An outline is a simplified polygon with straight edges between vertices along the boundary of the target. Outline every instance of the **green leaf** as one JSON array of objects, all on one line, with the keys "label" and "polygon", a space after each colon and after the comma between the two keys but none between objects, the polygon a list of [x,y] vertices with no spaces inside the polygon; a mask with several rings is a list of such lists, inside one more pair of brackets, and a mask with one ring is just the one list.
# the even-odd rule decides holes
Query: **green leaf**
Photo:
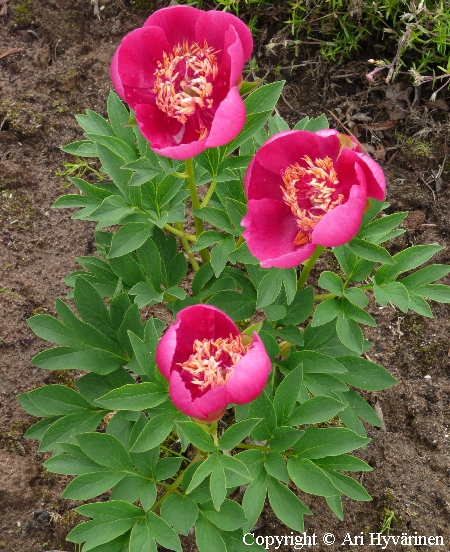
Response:
[{"label": "green leaf", "polygon": [[255,524],[259,517],[263,508],[267,492],[267,477],[265,472],[262,472],[256,476],[246,490],[242,502],[242,506],[248,521],[244,524],[243,529],[245,531],[250,531]]},{"label": "green leaf", "polygon": [[224,291],[216,294],[206,302],[218,308],[223,311],[235,321],[243,320],[249,318],[254,314],[256,307],[256,301],[251,297],[245,294],[232,291]]},{"label": "green leaf", "polygon": [[188,421],[184,422],[175,422],[178,429],[193,445],[197,447],[201,450],[207,452],[214,452],[216,448],[212,440],[211,434],[209,433],[198,424],[195,422]]},{"label": "green leaf", "polygon": [[320,496],[334,496],[340,494],[339,490],[332,483],[326,472],[314,464],[311,460],[303,458],[298,458],[290,457],[288,464],[288,470],[291,478],[298,488],[307,493]]},{"label": "green leaf", "polygon": [[96,472],[111,472],[93,461],[86,456],[77,445],[72,445],[67,443],[62,445],[63,448],[69,452],[69,454],[62,454],[54,455],[45,462],[44,465],[48,470],[53,472],[68,475],[75,475],[90,474]]},{"label": "green leaf", "polygon": [[180,457],[166,457],[159,460],[156,466],[155,471],[155,480],[162,481],[173,477],[178,470],[183,459]]},{"label": "green leaf", "polygon": [[296,444],[294,448],[294,452],[304,458],[314,459],[329,456],[339,455],[364,446],[371,440],[358,435],[354,432],[345,428],[336,427],[324,428],[308,427],[301,438]]},{"label": "green leaf", "polygon": [[138,453],[153,449],[161,443],[169,434],[172,429],[174,422],[173,417],[174,419],[175,412],[167,412],[153,416],[139,435],[131,451]]},{"label": "green leaf", "polygon": [[297,270],[294,268],[290,268],[288,269],[283,269],[283,284],[285,289],[286,295],[287,304],[290,305],[294,299],[297,291]]},{"label": "green leaf", "polygon": [[342,373],[346,371],[345,367],[336,359],[322,353],[308,350],[301,350],[303,351],[296,352],[294,357],[296,362],[302,362],[304,371],[305,374],[316,373],[322,373],[335,374]]},{"label": "green leaf", "polygon": [[94,349],[88,350],[78,350],[68,347],[58,347],[42,351],[32,359],[32,364],[38,367],[51,370],[72,369],[87,370],[102,374],[107,374],[121,367],[124,362],[124,359],[108,352]]},{"label": "green leaf", "polygon": [[132,148],[136,148],[133,129],[128,126],[126,126],[130,118],[130,113],[115,92],[110,91],[107,102],[108,118],[116,136]]},{"label": "green leaf", "polygon": [[363,309],[359,307],[353,303],[344,298],[342,301],[343,309],[343,313],[346,317],[362,324],[369,325],[367,326],[375,327],[376,323],[372,316]]},{"label": "green leaf", "polygon": [[369,501],[373,499],[371,497],[362,486],[350,477],[336,472],[327,471],[326,473],[331,480],[334,486],[341,492],[347,496],[355,500],[362,501]]},{"label": "green leaf", "polygon": [[60,497],[73,500],[87,500],[105,493],[122,480],[125,474],[111,471],[112,470],[104,470],[86,474],[80,476],[71,481]]},{"label": "green leaf", "polygon": [[124,198],[127,198],[129,193],[130,188],[127,186],[132,176],[132,171],[122,168],[124,161],[128,161],[132,159],[127,160],[113,152],[109,147],[106,147],[97,142],[98,156],[102,164],[102,168],[110,177],[122,194]]},{"label": "green leaf", "polygon": [[228,235],[217,245],[212,248],[211,253],[211,265],[214,271],[216,278],[218,278],[222,272],[225,267],[227,260],[228,254],[235,250],[235,242],[233,236]]},{"label": "green leaf", "polygon": [[371,261],[383,263],[387,265],[394,265],[395,261],[384,248],[367,241],[357,238],[353,238],[347,245],[350,250],[364,259]]},{"label": "green leaf", "polygon": [[431,300],[443,303],[450,303],[450,287],[445,285],[439,284],[429,284],[414,288],[414,292],[421,296],[425,297]]},{"label": "green leaf", "polygon": [[408,289],[414,289],[423,285],[431,283],[442,278],[447,275],[450,271],[450,265],[446,265],[434,264],[436,265],[431,265],[419,270],[408,276],[400,280],[400,283],[404,285]]},{"label": "green leaf", "polygon": [[195,526],[196,543],[200,552],[210,552],[214,549],[214,552],[227,552],[226,546],[222,538],[216,528],[202,515],[200,515],[197,520]]},{"label": "green leaf", "polygon": [[277,417],[274,406],[264,390],[250,405],[249,412],[249,417],[254,418],[261,418],[262,420],[251,433],[253,439],[260,441],[267,440],[277,425]]},{"label": "green leaf", "polygon": [[342,296],[344,292],[344,284],[341,278],[333,272],[325,271],[321,273],[318,281],[318,285],[323,288],[338,296]]},{"label": "green leaf", "polygon": [[342,311],[342,302],[333,298],[330,298],[318,304],[314,313],[313,319],[310,326],[314,327],[321,326],[335,319]]},{"label": "green leaf", "polygon": [[97,157],[97,147],[92,141],[88,140],[83,140],[81,141],[77,141],[66,145],[61,148],[62,151],[69,154],[80,157]]},{"label": "green leaf", "polygon": [[342,315],[338,315],[336,328],[339,339],[345,346],[361,355],[363,349],[364,337],[362,332],[357,322],[350,318]]},{"label": "green leaf", "polygon": [[288,324],[298,325],[307,319],[312,313],[314,305],[314,291],[312,287],[308,287],[296,292],[293,302],[287,307],[287,312],[283,319],[280,322],[284,325],[290,325]]},{"label": "green leaf", "polygon": [[409,307],[409,295],[407,290],[403,284],[399,282],[390,282],[382,286],[378,286],[375,282],[373,290],[375,298],[381,306],[386,307],[389,301],[396,306],[398,306],[402,312],[407,312]]},{"label": "green leaf", "polygon": [[257,291],[257,308],[261,308],[272,304],[276,299],[280,292],[283,281],[283,271],[276,268],[271,268],[265,275],[260,282]]},{"label": "green leaf", "polygon": [[78,277],[75,283],[74,294],[75,303],[77,310],[83,321],[94,327],[112,341],[117,341],[117,336],[112,326],[109,313],[101,296],[92,284],[82,277]]},{"label": "green leaf", "polygon": [[146,518],[145,518],[134,525],[131,532],[128,546],[126,549],[127,552],[157,552],[157,547],[155,541],[152,536],[151,531]]},{"label": "green leaf", "polygon": [[247,208],[246,204],[231,198],[225,198],[225,206],[229,217],[234,227],[240,232],[244,232],[244,227],[241,226],[241,222],[247,212]]},{"label": "green leaf", "polygon": [[76,442],[74,436],[77,434],[95,430],[103,418],[105,414],[104,412],[84,412],[82,413],[70,414],[59,419],[49,427],[43,436],[39,449],[40,452],[46,452],[54,449],[58,443]]},{"label": "green leaf", "polygon": [[208,501],[200,506],[201,513],[212,523],[220,529],[226,531],[233,531],[241,527],[247,521],[243,507],[233,500],[226,499],[222,504],[219,512],[215,509],[212,501]]},{"label": "green leaf", "polygon": [[93,409],[91,404],[87,401],[77,392],[63,385],[47,385],[36,389],[27,393],[28,399],[39,409],[49,415],[56,416],[70,414],[78,412],[85,412]]},{"label": "green leaf", "polygon": [[214,507],[217,511],[221,511],[221,506],[225,498],[226,494],[226,477],[223,466],[220,462],[217,456],[217,460],[214,464],[211,472],[210,483],[210,489],[212,500]]},{"label": "green leaf", "polygon": [[309,117],[305,117],[295,125],[294,130],[307,130],[311,132],[315,132],[319,130],[328,129],[329,127],[327,118],[325,114],[321,114],[319,117],[311,119]]},{"label": "green leaf", "polygon": [[[25,432],[24,437],[28,439],[37,439],[41,440],[46,430],[55,422],[61,417],[55,416],[53,417],[43,419],[33,425]],[[18,401],[21,402],[19,397],[24,397],[20,395],[16,397],[20,400]]]},{"label": "green leaf", "polygon": [[[217,454],[212,454],[205,460],[191,465],[193,470],[195,470],[191,480],[190,480],[185,491],[186,495],[190,493],[212,472],[215,463],[217,463]],[[183,482],[183,487],[186,487],[184,480]]]},{"label": "green leaf", "polygon": [[326,497],[326,501],[328,505],[333,512],[339,520],[343,521],[344,517],[341,497],[339,496],[329,496],[331,497]]},{"label": "green leaf", "polygon": [[86,110],[86,114],[80,114],[75,116],[78,123],[87,133],[92,133],[107,136],[114,136],[114,132],[112,128],[105,119],[95,112],[91,110]]},{"label": "green leaf", "polygon": [[311,398],[296,408],[289,417],[288,422],[289,425],[301,425],[322,423],[334,417],[337,413],[345,408],[345,405],[333,398],[320,396],[318,397]]},{"label": "green leaf", "polygon": [[81,449],[85,454],[95,462],[110,469],[134,472],[132,461],[127,451],[121,442],[115,437],[109,434],[97,433],[83,433],[75,436]]},{"label": "green leaf", "polygon": [[265,454],[264,467],[266,472],[270,475],[283,482],[287,484],[290,480],[286,465],[286,462],[282,454],[280,454],[277,452],[269,452]]},{"label": "green leaf", "polygon": [[95,401],[113,410],[126,410],[139,411],[148,408],[152,408],[166,401],[168,398],[167,392],[161,389],[161,387],[153,383],[142,383],[138,384],[130,384],[113,390]]},{"label": "green leaf", "polygon": [[443,246],[437,245],[421,245],[417,246],[414,246],[399,252],[391,258],[396,263],[392,266],[383,266],[378,269],[375,275],[375,280],[378,285],[381,285],[386,282],[394,281],[399,274],[413,269],[429,260],[431,257],[444,248]]},{"label": "green leaf", "polygon": [[358,388],[370,391],[375,391],[385,389],[397,383],[397,381],[391,376],[387,370],[380,366],[363,358],[352,356],[343,356],[336,359],[347,369],[346,373],[335,376],[342,381],[348,384]]},{"label": "green leaf", "polygon": [[344,291],[345,297],[350,301],[361,308],[365,308],[368,303],[368,299],[364,292],[360,289],[356,287],[348,288]]},{"label": "green leaf", "polygon": [[358,234],[358,238],[362,239],[367,238],[371,238],[384,235],[392,230],[398,226],[405,219],[408,214],[407,212],[394,213],[394,214],[382,217],[363,226],[363,227]]},{"label": "green leaf", "polygon": [[428,303],[419,295],[410,290],[409,293],[409,309],[414,311],[423,316],[432,317],[433,315]]},{"label": "green leaf", "polygon": [[163,300],[164,292],[157,292],[151,285],[146,282],[139,282],[128,291],[129,295],[135,295],[135,301],[139,309],[147,305],[152,305],[160,302]]},{"label": "green leaf", "polygon": [[268,494],[270,504],[276,516],[285,524],[290,528],[299,532],[304,532],[304,525],[303,516],[312,514],[310,510],[302,503],[292,491],[273,477],[269,477]]},{"label": "green leaf", "polygon": [[230,218],[227,213],[223,210],[213,207],[204,207],[200,209],[193,210],[193,214],[209,223],[214,227],[227,233],[234,235],[239,235],[239,231],[235,230],[231,224]]},{"label": "green leaf", "polygon": [[320,467],[324,469],[330,470],[349,471],[372,471],[372,469],[367,463],[360,459],[350,455],[344,454],[342,455],[327,457],[315,460],[314,463]]},{"label": "green leaf", "polygon": [[270,438],[270,446],[271,450],[275,451],[280,452],[284,451],[292,447],[298,440],[302,436],[302,431],[290,427],[284,426],[286,427],[278,427],[274,429]]},{"label": "green leaf", "polygon": [[241,442],[251,433],[254,428],[260,421],[260,419],[247,419],[232,425],[226,430],[220,439],[219,444],[219,450],[232,450],[235,446]]},{"label": "green leaf", "polygon": [[172,494],[164,501],[161,507],[161,517],[179,533],[187,536],[191,528],[197,519],[199,510],[197,504],[189,498],[185,496],[176,494]]},{"label": "green leaf", "polygon": [[182,552],[181,544],[178,536],[172,528],[162,519],[151,511],[147,512],[145,520],[148,526],[153,539],[155,540],[164,547],[170,550],[174,550],[178,552]]},{"label": "green leaf", "polygon": [[283,328],[278,328],[276,331],[277,335],[279,336],[287,342],[296,345],[302,346],[304,343],[303,335],[300,329],[296,326],[292,325],[289,325]]},{"label": "green leaf", "polygon": [[146,223],[128,223],[121,227],[113,236],[110,253],[109,253],[108,258],[119,257],[131,252],[143,245],[152,234],[154,225],[150,222]]},{"label": "green leaf", "polygon": [[287,375],[283,380],[278,387],[274,397],[273,404],[278,422],[280,425],[284,425],[286,421],[289,417],[294,407],[303,382],[303,367],[301,363],[300,365]]}]

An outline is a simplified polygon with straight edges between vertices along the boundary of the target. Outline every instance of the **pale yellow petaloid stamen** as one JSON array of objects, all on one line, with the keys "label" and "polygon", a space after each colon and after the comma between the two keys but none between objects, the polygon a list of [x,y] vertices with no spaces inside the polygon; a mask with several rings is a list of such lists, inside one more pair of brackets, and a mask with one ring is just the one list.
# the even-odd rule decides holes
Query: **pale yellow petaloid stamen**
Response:
[{"label": "pale yellow petaloid stamen", "polygon": [[193,352],[187,361],[178,364],[193,376],[191,382],[199,387],[199,391],[205,391],[209,387],[224,386],[234,370],[234,366],[247,352],[250,346],[242,343],[241,336],[234,337],[230,334],[229,338],[219,338],[215,340],[194,340]]},{"label": "pale yellow petaloid stamen", "polygon": [[[308,167],[303,167],[296,163],[288,167],[282,175],[284,186],[281,186],[285,203],[290,207],[292,212],[297,219],[297,224],[300,229],[294,241],[294,245],[304,245],[312,241],[311,234],[317,224],[326,213],[342,203],[344,199],[343,194],[338,194],[335,200],[336,187],[339,183],[331,158],[317,159],[313,162],[309,156],[305,156],[303,159]],[[305,206],[305,202],[310,204]]]},{"label": "pale yellow petaloid stamen", "polygon": [[[153,89],[156,95],[156,106],[169,116],[174,118],[184,125],[196,111],[197,107],[201,109],[210,109],[213,104],[212,94],[213,88],[213,82],[218,73],[216,53],[205,41],[202,48],[196,43],[189,44],[185,39],[182,44],[175,46],[172,53],[164,53],[162,62],[158,62],[158,68],[155,73],[156,80]],[[203,139],[207,133],[207,129],[200,121],[199,140]]]}]

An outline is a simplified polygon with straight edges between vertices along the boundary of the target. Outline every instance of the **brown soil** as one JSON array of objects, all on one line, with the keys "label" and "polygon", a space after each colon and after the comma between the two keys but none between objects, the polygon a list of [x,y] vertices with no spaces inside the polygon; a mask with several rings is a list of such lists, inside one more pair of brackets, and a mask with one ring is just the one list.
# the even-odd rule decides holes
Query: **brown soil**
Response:
[{"label": "brown soil", "polygon": [[[101,0],[100,18],[94,15],[95,3],[79,0],[0,0],[8,12],[0,17],[0,323],[0,549],[9,552],[36,552],[44,550],[74,550],[64,539],[70,529],[79,522],[73,510],[77,503],[58,498],[69,479],[46,472],[41,466],[46,455],[38,453],[36,442],[23,439],[23,433],[35,421],[20,408],[15,396],[46,383],[71,383],[68,374],[34,369],[29,360],[46,346],[26,325],[27,317],[44,311],[54,315],[55,299],[69,292],[62,278],[77,267],[75,257],[93,253],[93,225],[71,220],[69,212],[51,210],[52,203],[66,191],[67,180],[57,175],[62,163],[73,160],[59,150],[60,146],[82,137],[73,115],[89,108],[104,114],[109,87],[109,62],[122,36],[139,25],[152,10],[169,2]],[[392,308],[371,308],[379,326],[366,333],[374,344],[368,355],[386,367],[399,382],[397,387],[366,397],[372,405],[377,401],[384,417],[385,430],[368,429],[372,442],[358,454],[374,468],[362,480],[374,501],[363,504],[346,499],[344,523],[333,517],[322,499],[302,496],[316,515],[306,518],[306,531],[320,536],[314,550],[369,550],[367,533],[379,531],[383,520],[393,513],[392,534],[441,535],[446,545],[435,549],[450,550],[449,432],[450,426],[449,307],[433,304],[435,319],[424,319],[413,313],[403,314]],[[275,68],[288,80],[278,110],[292,124],[304,115],[315,116],[326,111],[331,125],[350,129],[387,171],[390,211],[411,210],[405,223],[406,233],[391,244],[392,253],[407,245],[435,243],[449,246],[450,159],[448,106],[443,91],[435,104],[426,101],[432,91],[422,90],[422,100],[413,104],[413,93],[406,82],[388,86],[381,80],[370,86],[363,77],[370,67],[364,60],[337,66],[323,65],[313,52],[300,51],[297,59],[283,47],[283,17],[278,8],[267,7],[258,20],[259,36],[256,43],[257,75],[278,78]],[[290,535],[290,530],[281,525],[267,508],[257,525],[258,535]],[[346,534],[365,537],[365,546],[341,546]],[[326,547],[320,540],[325,531],[336,534],[336,544]],[[450,263],[449,249],[436,256],[436,262]],[[269,39],[279,44],[266,56],[264,45]],[[326,266],[326,257],[317,265],[320,270]],[[388,549],[414,550],[400,545]],[[375,56],[368,51],[364,59]],[[299,66],[290,72],[290,64]]]}]

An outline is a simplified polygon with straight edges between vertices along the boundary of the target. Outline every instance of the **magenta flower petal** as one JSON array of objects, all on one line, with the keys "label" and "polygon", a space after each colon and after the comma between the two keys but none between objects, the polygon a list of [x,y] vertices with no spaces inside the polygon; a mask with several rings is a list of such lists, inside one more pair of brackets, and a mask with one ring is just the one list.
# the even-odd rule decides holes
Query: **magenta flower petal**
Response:
[{"label": "magenta flower petal", "polygon": [[[239,331],[233,321],[224,313],[215,307],[207,305],[195,305],[182,310],[178,314],[175,323],[171,325],[158,344],[156,355],[156,363],[162,374],[169,382],[170,397],[177,408],[189,416],[208,423],[215,421],[223,415],[229,402],[245,403],[245,396],[254,398],[261,392],[266,384],[271,367],[270,360],[259,337],[255,335],[251,346],[243,345]],[[245,382],[246,387],[252,387],[241,393],[238,388],[240,382]],[[231,385],[232,392],[227,388]]]},{"label": "magenta flower petal", "polygon": [[182,31],[182,37],[191,42],[196,40],[195,28],[199,19],[204,12],[195,8],[188,6],[177,5],[157,10],[146,20],[143,26],[144,28],[150,26],[161,27],[165,34],[170,44],[175,44],[180,41],[180,31]]},{"label": "magenta flower petal", "polygon": [[243,67],[250,56],[253,42],[249,29],[236,17],[228,13],[216,11],[206,12],[187,6],[174,6],[157,11],[148,18],[143,27],[132,32],[124,37],[113,59],[110,72],[113,84],[119,95],[134,109],[137,123],[142,133],[156,153],[180,160],[195,156],[206,148],[219,146],[229,142],[239,133],[245,122],[245,108],[236,88],[241,78]]},{"label": "magenta flower petal", "polygon": [[253,401],[263,390],[267,383],[268,377],[272,367],[261,338],[254,332],[253,337],[252,346],[248,353],[235,365],[234,371],[227,383],[226,388],[228,395],[228,402],[232,402],[238,404],[244,404]]},{"label": "magenta flower petal", "polygon": [[361,151],[360,147],[354,138],[339,134],[336,130],[329,129],[313,133],[306,131],[284,131],[270,138],[258,151],[249,166],[244,179],[245,192],[248,200],[248,211],[241,223],[246,229],[243,235],[246,239],[250,251],[261,263],[264,268],[273,266],[280,268],[294,267],[311,256],[317,245],[332,247],[344,244],[351,240],[359,230],[368,198],[383,200],[386,184],[381,167]]},{"label": "magenta flower petal", "polygon": [[242,129],[245,123],[246,114],[244,105],[236,87],[233,87],[230,91],[225,99],[221,103],[215,114],[215,115],[208,138],[206,140],[206,147],[216,147],[232,141]]},{"label": "magenta flower petal", "polygon": [[[352,239],[357,233],[361,225],[367,197],[364,189],[360,186],[354,185],[351,189],[349,197],[347,202],[337,207],[324,215],[312,232],[312,237],[313,243],[319,244],[328,247],[343,245]],[[357,172],[362,171],[357,166]]]}]

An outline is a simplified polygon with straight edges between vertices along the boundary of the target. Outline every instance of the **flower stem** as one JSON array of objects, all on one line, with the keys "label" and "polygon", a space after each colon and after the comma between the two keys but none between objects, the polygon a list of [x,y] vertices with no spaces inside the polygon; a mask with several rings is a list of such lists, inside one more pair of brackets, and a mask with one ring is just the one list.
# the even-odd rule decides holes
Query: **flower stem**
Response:
[{"label": "flower stem", "polygon": [[196,236],[184,232],[182,228],[181,229],[172,227],[172,226],[166,223],[163,228],[176,235],[189,241],[195,242],[196,240]]},{"label": "flower stem", "polygon": [[[191,198],[192,207],[195,211],[201,208],[198,196],[196,186],[194,172],[193,162],[192,158],[190,158],[185,160],[185,171],[187,175],[187,180]],[[198,217],[194,214],[194,223],[196,231],[196,238],[202,233],[204,229],[203,224],[203,220]],[[209,253],[207,249],[202,249],[200,253],[203,263],[209,262],[210,258]]]},{"label": "flower stem", "polygon": [[245,240],[242,234],[241,234],[238,239],[237,243],[236,244],[236,250],[239,246],[243,244]]},{"label": "flower stem", "polygon": [[[180,236],[180,240],[183,246],[190,261],[192,267],[195,272],[199,271],[199,266],[197,261],[195,258],[194,254],[190,252],[190,246],[188,241],[186,237]],[[174,223],[176,229],[177,229],[181,232],[183,232],[183,228],[181,223]]]},{"label": "flower stem", "polygon": [[206,207],[215,190],[216,185],[216,181],[217,180],[213,179],[207,192],[201,203],[200,208]]},{"label": "flower stem", "polygon": [[311,270],[315,264],[318,258],[321,254],[326,248],[326,247],[318,245],[315,250],[313,254],[302,264],[304,265],[297,283],[297,290],[303,289],[309,274]]}]

